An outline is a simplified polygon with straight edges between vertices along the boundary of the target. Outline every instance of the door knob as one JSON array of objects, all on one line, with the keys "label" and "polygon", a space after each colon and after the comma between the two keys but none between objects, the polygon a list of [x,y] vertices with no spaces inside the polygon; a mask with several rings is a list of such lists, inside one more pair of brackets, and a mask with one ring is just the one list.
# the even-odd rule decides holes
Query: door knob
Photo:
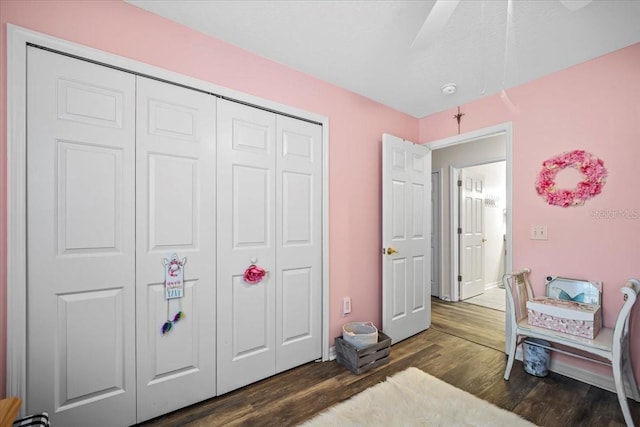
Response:
[{"label": "door knob", "polygon": [[488,239],[484,238],[483,237],[482,242],[486,242],[487,240]]},{"label": "door knob", "polygon": [[387,254],[390,255],[399,252],[394,249],[395,248],[390,247],[387,250]]}]

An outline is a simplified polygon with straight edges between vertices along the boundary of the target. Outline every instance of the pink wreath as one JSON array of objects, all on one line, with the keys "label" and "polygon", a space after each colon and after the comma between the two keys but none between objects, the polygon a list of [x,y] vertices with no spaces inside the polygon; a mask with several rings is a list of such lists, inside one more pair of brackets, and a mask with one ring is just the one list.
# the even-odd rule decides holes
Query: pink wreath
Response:
[{"label": "pink wreath", "polygon": [[[607,173],[602,160],[583,150],[574,150],[553,157],[544,161],[536,182],[536,191],[551,205],[566,207],[574,205],[582,205],[586,200],[595,196],[600,193],[605,181]],[[579,182],[575,188],[571,189],[557,189],[555,185],[555,178],[558,172],[568,167],[573,167],[584,175],[585,179]]]}]

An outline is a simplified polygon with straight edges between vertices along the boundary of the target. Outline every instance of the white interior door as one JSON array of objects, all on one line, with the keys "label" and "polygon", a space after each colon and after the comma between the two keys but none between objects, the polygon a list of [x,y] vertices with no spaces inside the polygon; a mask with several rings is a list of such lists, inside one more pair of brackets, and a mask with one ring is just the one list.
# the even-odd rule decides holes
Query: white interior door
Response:
[{"label": "white interior door", "polygon": [[[215,395],[215,254],[215,136],[216,98],[208,94],[138,76],[137,91],[137,196],[136,243],[137,387],[138,422],[142,421],[211,397]],[[165,263],[174,254],[187,261],[183,267],[184,297],[167,300],[164,293]],[[173,320],[179,311],[185,316],[171,325],[171,330],[162,334],[163,323]]]},{"label": "white interior door", "polygon": [[484,293],[484,272],[485,242],[484,187],[484,176],[476,173],[470,173],[462,169],[460,176],[460,201],[459,205],[460,213],[459,223],[460,231],[460,254],[459,258],[460,266],[460,299],[465,299]]},{"label": "white interior door", "polygon": [[[276,119],[273,113],[224,100],[218,100],[218,184],[217,188],[218,200],[217,210],[218,234],[217,308],[218,320],[217,390],[220,394],[275,374],[276,268],[275,204],[276,200],[275,182],[276,134]],[[243,276],[246,269],[254,264],[269,272],[258,284],[245,283]]]},{"label": "white interior door", "polygon": [[430,253],[431,247],[431,151],[426,147],[408,142],[394,136],[383,134],[382,177],[383,228],[382,232],[383,250],[383,331],[396,343],[428,328],[431,322],[430,280],[431,257]]},{"label": "white interior door", "polygon": [[135,162],[135,77],[130,74],[34,48],[28,47],[27,76],[27,277],[27,413],[48,411],[53,425],[67,426],[86,425],[89,419],[92,426],[126,426],[136,422],[135,392]]},{"label": "white interior door", "polygon": [[276,200],[276,327],[276,372],[280,372],[321,357],[322,331],[322,210],[322,126],[289,117],[277,115]]}]

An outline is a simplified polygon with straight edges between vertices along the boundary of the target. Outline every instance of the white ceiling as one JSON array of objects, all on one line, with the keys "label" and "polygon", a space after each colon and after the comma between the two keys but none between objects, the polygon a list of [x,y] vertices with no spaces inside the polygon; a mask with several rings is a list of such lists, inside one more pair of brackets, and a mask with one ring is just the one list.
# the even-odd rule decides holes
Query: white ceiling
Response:
[{"label": "white ceiling", "polygon": [[[443,28],[430,37],[415,39],[436,1],[381,1],[299,0],[295,1],[151,0],[125,0],[132,4],[199,31],[351,91],[418,118],[481,98],[633,44],[640,41],[640,0],[461,0],[449,18],[442,21]],[[444,95],[440,88],[447,83],[456,83],[457,94]]]}]

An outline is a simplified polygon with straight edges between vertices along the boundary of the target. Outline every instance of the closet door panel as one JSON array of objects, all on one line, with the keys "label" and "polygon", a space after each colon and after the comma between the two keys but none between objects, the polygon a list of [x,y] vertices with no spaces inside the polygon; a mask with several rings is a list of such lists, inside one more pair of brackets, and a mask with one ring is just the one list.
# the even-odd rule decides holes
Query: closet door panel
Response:
[{"label": "closet door panel", "polygon": [[276,290],[276,371],[280,372],[321,357],[322,329],[322,219],[321,215],[322,209],[322,129],[319,125],[279,115],[277,119],[276,202],[277,233],[276,242],[276,274],[279,278]]},{"label": "closet door panel", "polygon": [[[137,87],[137,198],[136,214],[137,336],[137,405],[139,422],[200,401],[215,395],[215,191],[215,98],[207,94],[138,76]],[[182,270],[184,282],[184,297],[173,299],[165,299],[165,268],[171,264]],[[179,311],[185,315],[174,321]],[[175,253],[176,263],[170,264]]]},{"label": "closet door panel", "polygon": [[58,250],[63,253],[94,251],[117,251],[121,245],[122,233],[122,221],[120,208],[122,193],[121,189],[124,184],[122,180],[123,152],[119,149],[91,146],[90,144],[60,140],[57,148],[58,180]]},{"label": "closet door panel", "polygon": [[30,46],[27,50],[27,306],[27,393],[25,413],[48,411],[53,425],[90,425],[99,426],[129,425],[135,422],[135,263],[134,219],[135,213],[135,76],[36,48]]},{"label": "closet door panel", "polygon": [[[275,114],[223,100],[218,100],[218,268],[217,278],[218,342],[218,393],[221,394],[275,374],[275,288],[277,280],[275,262]],[[253,263],[269,272],[259,283],[251,284],[244,281],[243,273]]]},{"label": "closet door panel", "polygon": [[149,190],[148,207],[149,250],[161,251],[179,247],[183,249],[194,249],[197,243],[196,238],[199,226],[198,209],[197,203],[199,198],[198,171],[198,160],[183,156],[148,153],[148,161],[149,171],[148,176]]},{"label": "closet door panel", "polygon": [[240,250],[245,249],[250,251],[259,248],[268,248],[271,244],[270,227],[269,223],[272,219],[271,205],[269,198],[269,188],[272,184],[272,171],[265,168],[246,165],[232,165],[232,172],[231,186],[232,194],[232,248]]}]

